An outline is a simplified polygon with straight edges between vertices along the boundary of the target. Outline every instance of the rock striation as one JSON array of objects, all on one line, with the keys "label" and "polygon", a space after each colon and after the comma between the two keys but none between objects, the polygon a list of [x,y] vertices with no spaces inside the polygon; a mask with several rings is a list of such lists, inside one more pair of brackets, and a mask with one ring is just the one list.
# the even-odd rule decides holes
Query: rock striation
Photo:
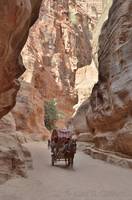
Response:
[{"label": "rock striation", "polygon": [[77,2],[82,9],[87,13],[88,13],[89,19],[89,30],[90,40],[92,47],[92,61],[90,65],[85,66],[82,68],[77,70],[76,72],[76,76],[75,87],[77,91],[78,99],[78,104],[73,107],[76,109],[77,109],[81,103],[87,99],[89,97],[90,97],[93,87],[97,82],[98,80],[98,62],[97,58],[98,46],[98,40],[101,30],[102,26],[104,22],[108,17],[108,12],[111,6],[112,2],[112,0],[104,1],[100,0],[94,1],[93,0],[89,1],[86,0],[80,1],[81,0],[77,1]]},{"label": "rock striation", "polygon": [[17,102],[15,107],[11,112],[14,118],[17,132],[22,132],[25,137],[31,136],[31,139],[36,140],[45,139],[49,134],[48,130],[45,128],[44,121],[44,104],[43,99],[42,99],[40,94],[36,88],[35,88],[30,84],[26,82],[22,81],[20,90],[18,93],[17,98]]},{"label": "rock striation", "polygon": [[[131,111],[132,105],[132,66],[131,68],[132,62],[132,28],[132,16],[131,12],[132,6],[132,2],[128,0],[125,1],[121,0],[118,1],[114,0],[111,8],[109,13],[109,17],[103,26],[99,40],[99,52],[98,56],[99,66],[99,79],[98,83],[94,86],[91,97],[80,107],[72,121],[71,125],[77,133],[78,131],[76,128],[76,119],[78,123],[77,127],[79,127],[79,121],[80,123],[80,128],[84,122],[82,119],[86,120],[85,121],[84,132],[89,131],[94,135],[94,142],[98,148],[107,149],[120,152],[128,155],[132,155],[132,150],[131,146],[132,142],[132,133],[131,135],[132,119]],[[82,117],[79,118],[80,112]]]},{"label": "rock striation", "polygon": [[31,156],[29,152],[21,145],[16,133],[16,128],[14,119],[11,113],[3,118],[2,117],[6,114],[12,109],[15,104],[16,100],[16,96],[20,86],[18,79],[22,74],[25,70],[20,53],[28,37],[29,29],[37,19],[39,13],[39,9],[41,4],[41,0],[34,0],[36,1],[28,0],[16,0],[12,1],[2,0],[0,2],[0,64],[0,118],[2,118],[0,121],[0,183],[2,183],[13,176],[18,175],[22,176],[26,176],[26,170],[29,165],[31,166]]},{"label": "rock striation", "polygon": [[41,3],[41,0],[35,1],[20,0],[22,1],[15,0],[12,5],[12,1],[7,1],[3,0],[1,1],[0,2],[0,17],[1,15],[0,22],[0,76],[0,86],[1,84],[0,91],[0,117],[1,117],[7,113],[8,113],[15,104],[16,95],[18,90],[19,90],[19,84],[18,80],[17,80],[20,76],[25,70],[20,53],[26,41],[28,36],[28,32],[30,27],[33,23],[38,15],[38,11]]},{"label": "rock striation", "polygon": [[4,183],[7,180],[15,176],[19,176],[26,177],[27,175],[27,168],[31,168],[32,166],[31,156],[28,150],[23,146],[21,144],[18,133],[16,133],[15,121],[11,113],[2,118],[0,121],[0,184]]},{"label": "rock striation", "polygon": [[[57,105],[59,110],[64,113],[64,119],[60,120],[57,124],[57,126],[64,126],[65,122],[72,113],[73,111],[73,105],[77,103],[77,96],[75,86],[75,76],[77,69],[82,68],[83,66],[91,63],[91,54],[92,50],[90,42],[89,31],[89,23],[88,16],[84,14],[82,9],[73,1],[69,1],[67,0],[62,2],[56,1],[50,0],[52,1],[42,1],[42,4],[39,19],[30,32],[29,38],[22,53],[23,60],[25,65],[27,69],[22,77],[22,81],[25,82],[37,91],[35,94],[35,98],[43,101],[55,98],[58,104]],[[17,114],[15,118],[17,118],[16,123],[21,122],[18,118],[19,114],[17,108],[14,108],[14,117],[17,109]],[[25,89],[27,90],[29,89],[25,87],[21,89],[21,96],[25,95]],[[26,128],[28,125],[27,116],[25,115],[24,123],[27,123]],[[36,117],[37,112],[32,112],[32,116]],[[41,114],[41,118],[40,122],[45,119]],[[41,102],[41,111],[44,107]],[[38,131],[35,128],[36,132],[40,132],[40,128]],[[31,97],[27,97],[29,102]],[[30,105],[30,102],[24,105]],[[25,109],[23,103],[22,107]],[[40,110],[40,105],[38,109]],[[29,119],[30,121],[33,119]]]}]

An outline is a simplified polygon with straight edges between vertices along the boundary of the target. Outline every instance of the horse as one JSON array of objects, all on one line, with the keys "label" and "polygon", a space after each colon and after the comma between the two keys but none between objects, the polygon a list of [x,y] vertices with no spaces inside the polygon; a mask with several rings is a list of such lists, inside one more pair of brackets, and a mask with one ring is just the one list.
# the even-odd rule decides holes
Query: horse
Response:
[{"label": "horse", "polygon": [[73,167],[75,152],[76,154],[76,141],[74,140],[70,140],[68,144],[68,147],[64,155],[65,159],[65,162],[68,167],[71,167],[69,166]]}]

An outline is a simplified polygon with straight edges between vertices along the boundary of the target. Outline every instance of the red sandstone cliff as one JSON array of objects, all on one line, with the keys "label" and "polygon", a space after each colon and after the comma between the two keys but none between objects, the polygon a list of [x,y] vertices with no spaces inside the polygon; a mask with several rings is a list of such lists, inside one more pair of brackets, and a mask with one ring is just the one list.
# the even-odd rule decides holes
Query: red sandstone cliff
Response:
[{"label": "red sandstone cliff", "polygon": [[[36,24],[32,29],[30,33],[29,39],[23,51],[23,56],[27,71],[23,76],[21,80],[22,86],[17,97],[17,103],[12,113],[15,119],[15,122],[11,114],[7,116],[0,121],[0,182],[4,181],[13,175],[20,175],[25,176],[26,162],[30,160],[30,154],[20,145],[22,138],[15,130],[42,135],[47,135],[44,125],[44,115],[43,104],[45,99],[56,98],[58,102],[58,108],[67,113],[66,118],[72,113],[72,106],[76,103],[75,79],[75,75],[78,69],[83,71],[82,67],[91,63],[91,57],[90,33],[96,25],[101,11],[97,9],[92,10],[91,14],[87,15],[83,7],[78,6],[75,2],[66,0],[62,4],[57,1],[48,1],[44,0],[42,4],[40,17]],[[85,132],[89,132],[93,134],[96,147],[124,153],[128,155],[132,156],[132,137],[131,133],[132,121],[132,100],[131,96],[132,80],[131,76],[132,72],[131,64],[132,50],[132,34],[131,30],[132,24],[132,14],[131,16],[132,5],[131,1],[115,0],[109,14],[109,18],[104,25],[101,34],[99,41],[99,81],[94,87],[90,98],[85,101],[80,107],[70,122],[70,125],[76,133]],[[25,69],[20,54],[22,48],[27,39],[29,27],[33,24],[37,17],[41,1],[29,1],[23,0],[19,1],[15,0],[13,5],[10,1],[0,1],[0,13],[3,17],[0,20],[0,28],[1,26],[0,37],[1,42],[0,51],[0,83],[1,87],[0,92],[0,117],[4,116],[14,106],[17,92],[19,88],[19,84],[18,79]]]},{"label": "red sandstone cliff", "polygon": [[[0,2],[0,17],[1,15],[0,22],[0,118],[10,111],[15,104],[16,99],[16,95],[19,89],[20,83],[19,85],[18,79],[25,70],[20,53],[27,39],[30,26],[34,23],[38,16],[41,0],[30,1],[22,0],[16,0],[12,1],[2,0]],[[16,129],[15,128],[15,124],[12,116],[10,115],[0,120],[0,184],[11,177],[15,175],[19,175],[24,176],[26,175],[27,164],[27,159],[30,160],[30,153],[22,147],[15,133]]]},{"label": "red sandstone cliff", "polygon": [[[88,17],[76,4],[67,0],[63,3],[60,3],[60,1],[43,1],[39,18],[37,22],[31,30],[30,33],[29,38],[23,51],[22,55],[25,65],[27,69],[25,73],[22,78],[22,85],[25,85],[21,89],[18,96],[16,106],[13,111],[13,114],[15,118],[16,124],[17,129],[25,131],[34,133],[45,134],[44,123],[43,125],[44,117],[44,101],[49,99],[56,98],[58,105],[58,109],[64,113],[64,120],[59,120],[58,126],[64,126],[64,123],[73,112],[73,106],[77,101],[77,96],[75,88],[75,74],[77,69],[82,67],[85,65],[90,64],[91,60],[91,51],[92,51],[89,39],[88,30],[89,32],[89,22]],[[25,102],[21,99],[26,99]],[[39,103],[35,101],[38,99]],[[31,95],[34,98],[30,98]]]},{"label": "red sandstone cliff", "polygon": [[71,121],[70,125],[76,132],[87,131],[91,132],[94,136],[94,140],[97,147],[105,149],[109,149],[115,151],[121,152],[125,154],[132,155],[132,147],[131,149],[132,139],[131,131],[132,123],[132,117],[131,113],[132,107],[132,94],[131,90],[132,86],[132,69],[131,65],[132,51],[132,33],[131,29],[132,25],[132,17],[131,12],[132,6],[132,2],[127,0],[126,1],[120,0],[118,1],[114,1],[111,10],[110,8],[109,18],[105,23],[102,29],[101,35],[99,39],[99,53],[98,57],[99,63],[99,79],[98,83],[94,86],[91,97],[88,101],[84,102],[77,112],[75,116]]},{"label": "red sandstone cliff", "polygon": [[[1,117],[7,113],[14,106],[15,102],[16,95],[19,88],[19,83],[17,80],[20,76],[25,70],[20,54],[21,51],[25,43],[28,36],[29,27],[32,25],[36,18],[38,14],[38,11],[40,6],[41,0],[38,1],[31,4],[30,1],[28,3],[24,0],[19,1],[15,0],[13,5],[11,1],[5,1],[1,0],[0,5],[0,13],[2,17],[1,16],[0,23],[0,30],[1,28],[0,35],[1,44],[0,47],[0,86],[1,84],[0,91],[0,117]],[[37,8],[36,6],[37,3]]]}]

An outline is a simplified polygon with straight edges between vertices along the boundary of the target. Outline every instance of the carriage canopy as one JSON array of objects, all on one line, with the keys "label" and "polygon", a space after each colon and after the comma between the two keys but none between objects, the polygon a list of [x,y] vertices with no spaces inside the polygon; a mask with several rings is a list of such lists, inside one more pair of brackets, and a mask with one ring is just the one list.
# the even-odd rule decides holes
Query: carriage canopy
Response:
[{"label": "carriage canopy", "polygon": [[70,130],[66,129],[59,129],[57,130],[58,134],[58,137],[61,138],[71,138],[72,134]]}]

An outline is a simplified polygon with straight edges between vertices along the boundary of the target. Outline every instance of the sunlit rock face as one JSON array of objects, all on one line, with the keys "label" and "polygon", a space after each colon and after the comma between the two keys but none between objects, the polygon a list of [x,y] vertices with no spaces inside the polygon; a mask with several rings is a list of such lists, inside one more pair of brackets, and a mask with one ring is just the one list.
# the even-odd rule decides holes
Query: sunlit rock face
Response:
[{"label": "sunlit rock face", "polygon": [[92,50],[89,39],[90,39],[88,32],[89,28],[88,23],[88,18],[86,14],[78,7],[76,3],[71,2],[67,0],[62,2],[58,1],[54,1],[43,1],[41,8],[40,16],[37,22],[31,30],[29,38],[27,43],[24,49],[22,54],[25,65],[27,69],[22,78],[26,82],[30,83],[33,87],[37,89],[40,94],[43,101],[49,99],[56,98],[58,103],[58,107],[65,115],[65,120],[60,122],[57,126],[64,126],[64,122],[69,116],[73,111],[73,105],[77,103],[77,96],[75,88],[75,74],[78,69],[86,65],[91,63],[91,55]]},{"label": "sunlit rock face", "polygon": [[91,95],[92,91],[93,88],[95,83],[97,83],[98,79],[98,71],[93,61],[91,64],[92,65],[84,66],[84,67],[77,70],[76,75],[75,83],[75,87],[77,91],[78,97],[78,105],[77,103],[74,107],[75,111],[83,102],[84,101]]},{"label": "sunlit rock face", "polygon": [[103,8],[104,10],[105,2],[104,4],[103,0],[77,0],[77,2],[82,9],[88,14],[91,19],[91,27],[94,28],[96,23],[97,23],[99,19],[102,14]]},{"label": "sunlit rock face", "polygon": [[109,10],[112,5],[113,0],[104,0],[102,4],[102,13],[98,19],[97,23],[96,24],[94,30],[93,28],[92,41],[92,48],[93,46],[92,52],[94,60],[94,62],[97,68],[98,68],[99,63],[98,62],[98,58],[99,42],[98,44],[99,35],[101,34],[101,30],[104,23],[107,20],[108,16]]},{"label": "sunlit rock face", "polygon": [[38,10],[40,6],[41,0],[33,2],[29,0],[25,0],[17,1],[19,0],[10,1],[1,0],[0,3],[0,17],[1,15],[0,22],[0,87],[0,117],[1,117],[7,113],[14,106],[17,92],[19,88],[19,83],[17,80],[21,74],[25,71],[20,54],[21,50],[25,43],[28,35],[28,30],[31,25],[35,20],[38,14]]},{"label": "sunlit rock face", "polygon": [[81,0],[77,1],[77,2],[80,7],[80,9],[83,9],[83,12],[88,14],[89,20],[89,25],[88,23],[89,28],[90,42],[91,40],[92,48],[92,60],[91,64],[83,67],[84,68],[79,69],[76,71],[75,82],[75,87],[77,92],[78,98],[78,103],[74,106],[75,110],[80,106],[83,101],[84,101],[89,97],[90,97],[93,87],[97,82],[98,80],[98,63],[97,59],[98,45],[98,40],[101,30],[102,26],[104,22],[107,18],[109,9],[112,3],[112,0],[106,1],[105,2],[101,0],[91,0],[89,1],[85,0],[79,1]]},{"label": "sunlit rock face", "polygon": [[109,9],[112,3],[112,0],[106,1],[105,2],[101,0],[91,0],[89,1],[85,0],[77,1],[77,2],[80,7],[80,9],[83,9],[83,12],[88,14],[89,20],[89,33],[90,39],[92,46],[92,63],[89,65],[77,70],[76,74],[75,83],[76,83],[75,86],[77,92],[78,98],[78,104],[73,107],[76,109],[77,109],[81,103],[87,99],[89,97],[90,97],[93,87],[97,82],[98,80],[98,63],[97,59],[98,45],[98,40],[101,30],[102,26],[104,22],[107,18]]},{"label": "sunlit rock face", "polygon": [[79,10],[77,4],[67,1],[65,3],[61,3],[58,1],[43,1],[41,9],[40,16],[38,21],[30,33],[30,37],[26,46],[23,52],[24,63],[25,63],[27,67],[27,71],[24,76],[24,80],[29,82],[33,79],[34,83],[36,80],[36,76],[37,70],[40,70],[40,68],[44,68],[44,71],[49,71],[52,75],[56,84],[60,90],[68,90],[68,92],[73,89],[74,83],[74,72],[77,68],[82,67],[85,65],[90,64],[91,60],[91,48],[88,35],[87,36],[88,29],[88,25],[87,16],[83,15],[82,10]]},{"label": "sunlit rock face", "polygon": [[48,132],[44,125],[44,103],[39,92],[32,85],[28,83],[23,81],[22,83],[21,81],[21,87],[19,92],[18,93],[17,98],[17,102],[15,107],[12,111],[13,116],[15,121],[16,127],[16,131],[24,132],[22,133],[25,134],[25,137],[30,136],[32,137],[30,138],[36,140],[45,139],[47,135],[48,136],[49,133]]},{"label": "sunlit rock face", "polygon": [[[108,20],[105,23],[102,29],[101,35],[99,39],[99,79],[98,83],[94,86],[90,100],[86,102],[79,108],[78,113],[73,119],[74,123],[77,119],[79,128],[79,121],[81,126],[82,120],[86,122],[83,131],[85,132],[90,130],[95,136],[94,140],[97,147],[122,152],[122,153],[132,155],[132,137],[131,133],[132,121],[132,80],[132,39],[132,16],[131,12],[132,6],[132,2],[128,0],[125,1],[121,0],[117,1],[115,0],[110,11]],[[80,113],[84,116],[78,120]]]}]

